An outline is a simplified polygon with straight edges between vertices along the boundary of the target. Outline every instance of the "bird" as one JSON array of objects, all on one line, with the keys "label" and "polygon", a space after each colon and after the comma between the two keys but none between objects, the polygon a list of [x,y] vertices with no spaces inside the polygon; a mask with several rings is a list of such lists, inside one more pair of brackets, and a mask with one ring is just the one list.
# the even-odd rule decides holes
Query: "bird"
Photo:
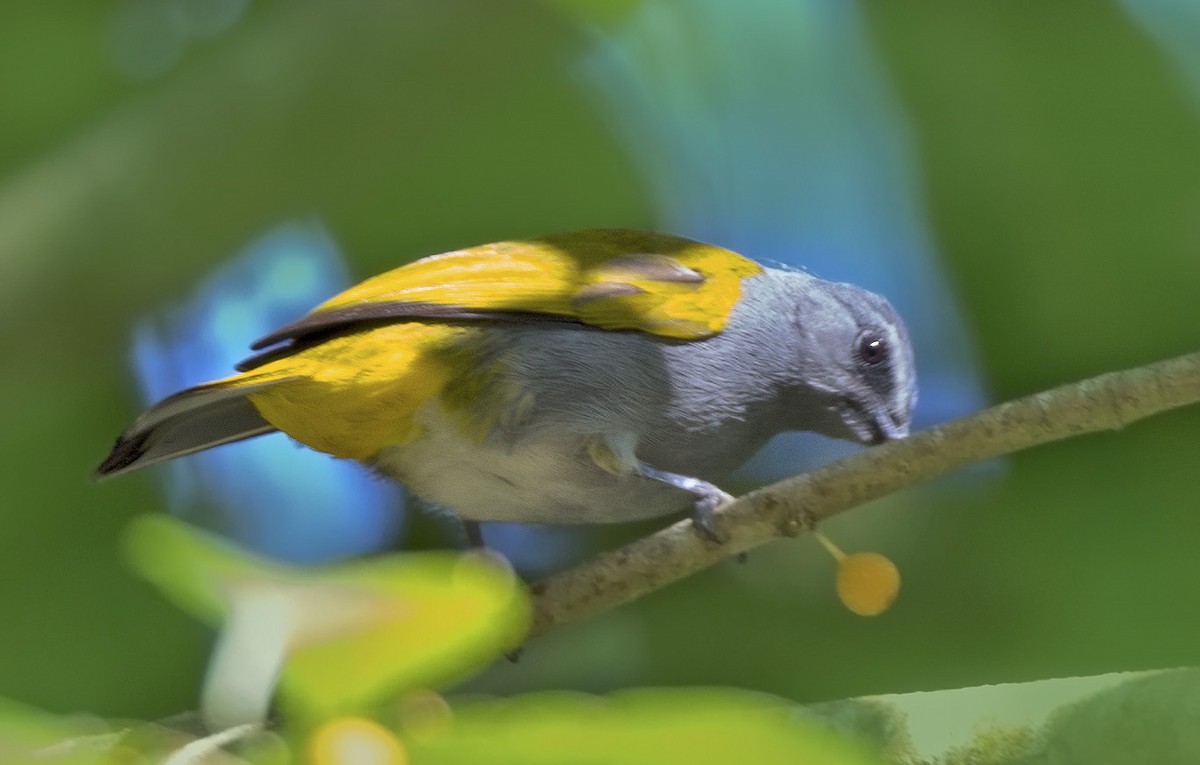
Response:
[{"label": "bird", "polygon": [[917,393],[913,349],[904,323],[885,298],[854,285],[824,280],[804,271],[766,266],[728,249],[665,233],[626,229],[588,229],[520,240],[496,242],[421,258],[361,282],[258,341],[234,375],[179,391],[148,408],[120,435],[96,473],[112,477],[217,446],[278,431],[313,449],[363,464],[462,520],[472,544],[482,544],[478,523],[601,524],[689,514],[701,535],[720,542],[713,511],[733,498],[717,485],[781,431],[809,431],[869,445],[907,436]]}]

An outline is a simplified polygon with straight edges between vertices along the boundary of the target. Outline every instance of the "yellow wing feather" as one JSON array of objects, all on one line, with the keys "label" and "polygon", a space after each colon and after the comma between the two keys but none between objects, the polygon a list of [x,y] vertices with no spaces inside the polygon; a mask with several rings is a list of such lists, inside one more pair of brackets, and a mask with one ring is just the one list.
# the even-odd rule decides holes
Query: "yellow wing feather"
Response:
[{"label": "yellow wing feather", "polygon": [[[588,230],[526,241],[496,243],[425,258],[361,282],[318,307],[313,314],[375,303],[408,302],[450,306],[473,310],[541,313],[565,317],[602,328],[633,330],[679,339],[699,339],[721,331],[741,293],[741,278],[760,272],[761,266],[727,250],[668,235],[622,230]],[[345,458],[370,459],[386,446],[411,442],[421,434],[414,416],[419,407],[434,399],[462,397],[463,365],[472,363],[462,352],[487,324],[427,322],[420,319],[379,325],[348,334],[336,335],[215,384],[236,386],[276,382],[246,395],[267,421],[307,446]]]},{"label": "yellow wing feather", "polygon": [[335,337],[316,346],[220,382],[245,386],[278,381],[246,395],[264,419],[296,440],[312,448],[344,458],[368,460],[386,446],[407,443],[421,435],[412,417],[421,405],[438,397],[455,373],[445,352],[456,340],[479,329],[415,322],[405,322],[377,327],[360,333]]},{"label": "yellow wing feather", "polygon": [[[680,339],[698,339],[721,331],[740,295],[740,280],[761,270],[759,265],[731,251],[675,236],[640,231],[598,229],[558,234],[535,240],[500,242],[424,258],[367,280],[320,305],[313,314],[358,305],[391,302],[417,302],[479,310],[530,312],[568,317],[606,329],[630,329]],[[637,291],[613,289],[589,299],[588,289],[598,285],[625,285]],[[665,271],[662,260],[700,276],[692,280]]]}]

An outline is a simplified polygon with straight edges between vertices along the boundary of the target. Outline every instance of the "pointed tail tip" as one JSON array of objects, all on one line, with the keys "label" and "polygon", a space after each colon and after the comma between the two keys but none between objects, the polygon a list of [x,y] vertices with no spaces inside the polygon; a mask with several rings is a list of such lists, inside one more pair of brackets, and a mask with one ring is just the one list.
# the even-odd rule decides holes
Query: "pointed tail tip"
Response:
[{"label": "pointed tail tip", "polygon": [[145,451],[144,447],[147,435],[143,434],[137,437],[129,438],[120,435],[109,453],[96,469],[93,474],[94,479],[101,480],[135,468]]}]

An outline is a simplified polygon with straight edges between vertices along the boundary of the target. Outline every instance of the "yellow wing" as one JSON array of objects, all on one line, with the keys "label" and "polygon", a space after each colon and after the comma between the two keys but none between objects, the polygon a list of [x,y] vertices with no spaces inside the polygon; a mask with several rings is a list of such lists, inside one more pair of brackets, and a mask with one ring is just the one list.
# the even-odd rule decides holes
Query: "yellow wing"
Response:
[{"label": "yellow wing", "polygon": [[[472,320],[520,320],[541,319],[574,321],[608,329],[636,330],[676,339],[700,339],[722,330],[740,295],[741,278],[760,272],[761,266],[733,252],[671,235],[619,229],[594,229],[553,235],[536,240],[499,242],[424,258],[367,280],[325,302],[301,320],[257,341],[255,349],[371,323],[417,319]],[[253,368],[259,361],[251,358],[243,368]]]},{"label": "yellow wing", "polygon": [[[721,332],[741,294],[741,279],[762,271],[759,265],[731,251],[670,235],[624,230],[584,230],[533,240],[495,243],[425,258],[364,281],[321,305],[303,319],[257,342],[255,348],[287,343],[243,362],[243,374],[209,385],[223,387],[257,386],[247,397],[267,422],[311,447],[343,457],[368,460],[386,446],[409,442],[421,433],[413,415],[423,403],[440,397],[453,380],[460,386],[472,362],[460,355],[471,335],[494,321],[569,321],[610,329],[634,330],[677,339],[698,339]],[[486,430],[487,422],[463,423],[470,430]]]}]

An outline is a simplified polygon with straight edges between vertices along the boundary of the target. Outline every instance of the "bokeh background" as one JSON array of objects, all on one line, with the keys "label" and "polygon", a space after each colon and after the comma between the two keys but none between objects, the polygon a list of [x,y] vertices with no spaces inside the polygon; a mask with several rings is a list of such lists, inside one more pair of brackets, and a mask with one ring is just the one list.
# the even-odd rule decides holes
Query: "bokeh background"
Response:
[{"label": "bokeh background", "polygon": [[[921,425],[1056,384],[1197,349],[1200,335],[1200,15],[1188,1],[959,3],[672,0],[442,0],[436,3],[249,0],[12,0],[0,13],[0,450],[0,694],[52,710],[154,719],[193,708],[213,634],[174,609],[122,565],[119,538],[130,517],[172,509],[275,553],[307,561],[378,549],[454,544],[453,534],[406,502],[336,467],[275,470],[277,494],[250,480],[217,480],[202,463],[94,484],[90,472],[148,394],[192,373],[188,360],[226,364],[280,312],[296,314],[341,285],[431,252],[591,225],[666,228],[887,293],[913,325],[922,366]],[[799,702],[1200,663],[1199,409],[1190,408],[1114,433],[1060,443],[977,468],[841,516],[825,529],[846,548],[884,551],[903,571],[906,587],[894,610],[873,621],[850,616],[832,596],[833,565],[810,539],[782,542],[531,646],[520,663],[497,665],[465,687],[498,694],[541,688],[610,689],[643,684],[724,684],[775,692]],[[595,531],[492,529],[496,541],[535,574],[647,530],[639,527]],[[737,479],[742,487],[845,453],[846,446],[785,438]],[[261,265],[290,254],[320,265],[316,282]],[[297,483],[328,471],[323,516],[303,501],[324,495]],[[261,465],[296,452],[279,438]]]}]

